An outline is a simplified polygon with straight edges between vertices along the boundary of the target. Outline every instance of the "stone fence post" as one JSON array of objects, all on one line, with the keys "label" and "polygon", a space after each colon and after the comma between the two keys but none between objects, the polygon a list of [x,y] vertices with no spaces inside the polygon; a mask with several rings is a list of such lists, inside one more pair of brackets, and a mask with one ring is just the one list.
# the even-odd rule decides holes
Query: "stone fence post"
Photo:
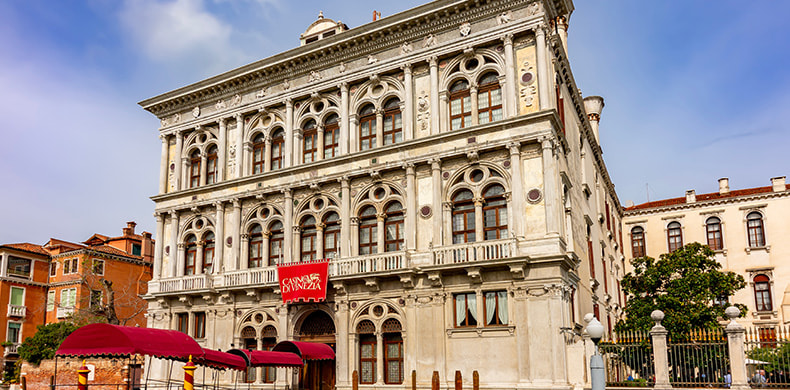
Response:
[{"label": "stone fence post", "polygon": [[651,317],[657,324],[651,328],[650,335],[651,335],[654,358],[655,380],[654,389],[672,389],[669,379],[669,371],[667,347],[667,336],[668,332],[665,327],[660,324],[664,318],[664,314],[661,310],[656,310],[651,313]]},{"label": "stone fence post", "polygon": [[725,314],[730,318],[730,322],[727,326],[725,330],[727,334],[729,355],[731,372],[731,388],[734,390],[745,390],[749,388],[745,362],[745,350],[744,341],[745,331],[744,327],[736,322],[734,319],[740,316],[740,310],[734,306],[730,306],[725,310]]}]

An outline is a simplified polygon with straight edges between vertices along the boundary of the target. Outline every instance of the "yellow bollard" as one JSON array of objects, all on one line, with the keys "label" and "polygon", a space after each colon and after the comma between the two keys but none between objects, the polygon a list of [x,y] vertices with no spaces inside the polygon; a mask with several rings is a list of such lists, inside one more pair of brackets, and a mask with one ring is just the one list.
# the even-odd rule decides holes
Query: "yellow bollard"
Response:
[{"label": "yellow bollard", "polygon": [[183,368],[185,372],[184,375],[184,379],[183,390],[194,390],[194,372],[197,368],[192,361],[192,356],[190,355],[187,364]]},{"label": "yellow bollard", "polygon": [[77,370],[78,376],[78,390],[88,390],[88,383],[87,385],[88,374],[90,371],[86,365],[85,360],[83,360],[83,363],[81,367]]}]

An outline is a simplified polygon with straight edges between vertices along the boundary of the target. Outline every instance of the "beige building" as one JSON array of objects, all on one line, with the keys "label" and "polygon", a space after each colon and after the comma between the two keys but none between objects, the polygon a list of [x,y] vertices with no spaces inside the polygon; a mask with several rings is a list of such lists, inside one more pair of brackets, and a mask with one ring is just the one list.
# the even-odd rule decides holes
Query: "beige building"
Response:
[{"label": "beige building", "polygon": [[783,325],[790,321],[790,264],[786,263],[790,255],[790,226],[786,221],[790,208],[790,187],[786,183],[785,177],[771,178],[771,186],[735,190],[731,190],[728,178],[720,179],[718,193],[696,194],[694,190],[687,191],[685,197],[654,201],[626,208],[623,225],[628,237],[626,253],[629,259],[645,255],[657,258],[660,254],[669,252],[689,242],[698,242],[710,246],[715,252],[715,257],[725,271],[732,271],[743,276],[747,283],[747,287],[737,292],[734,297],[720,297],[722,304],[727,300],[747,305],[749,309],[747,319],[752,325],[761,326]]},{"label": "beige building", "polygon": [[[139,103],[161,120],[162,149],[159,194],[155,196],[157,224],[154,275],[148,291],[150,327],[179,329],[195,337],[205,347],[225,350],[234,347],[265,349],[284,339],[328,343],[337,352],[335,361],[308,365],[299,385],[311,389],[351,388],[352,373],[357,370],[362,388],[403,387],[414,369],[419,387],[429,388],[433,371],[438,371],[443,387],[451,387],[458,369],[469,382],[475,369],[483,386],[491,389],[580,387],[586,383],[581,317],[595,310],[606,327],[621,313],[618,280],[623,268],[621,210],[598,145],[598,125],[603,98],[581,98],[566,55],[566,22],[574,8],[571,1],[489,0],[440,0],[352,29],[322,16],[301,36],[302,46]],[[283,305],[274,264],[330,258],[329,289],[325,303]],[[259,370],[245,375],[253,388],[283,387],[296,381],[282,370]],[[155,378],[166,370],[153,366]]]}]

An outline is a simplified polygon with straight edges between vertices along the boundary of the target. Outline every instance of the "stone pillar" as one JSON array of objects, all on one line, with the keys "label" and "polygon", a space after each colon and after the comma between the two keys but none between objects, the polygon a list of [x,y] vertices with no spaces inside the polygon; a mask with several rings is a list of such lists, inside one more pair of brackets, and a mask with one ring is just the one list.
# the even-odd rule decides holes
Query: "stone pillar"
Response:
[{"label": "stone pillar", "polygon": [[207,175],[207,151],[202,151],[201,156],[199,186],[204,186],[206,185]]},{"label": "stone pillar", "polygon": [[351,231],[351,256],[358,256],[359,250],[359,223],[360,221],[358,217],[354,216],[350,217]]},{"label": "stone pillar", "polygon": [[185,251],[184,253],[185,246],[183,242],[179,242],[177,245],[176,262],[176,268],[174,276],[185,276]]},{"label": "stone pillar", "polygon": [[725,314],[730,318],[730,322],[726,327],[731,373],[731,388],[737,390],[745,390],[750,388],[747,375],[745,361],[745,352],[744,341],[745,331],[744,327],[736,322],[734,319],[740,316],[740,311],[737,307],[731,306],[725,310]]},{"label": "stone pillar", "polygon": [[557,28],[557,32],[559,36],[565,52],[567,53],[568,49],[567,44],[567,27],[568,27],[566,18],[563,16],[557,16],[555,19],[555,23]]},{"label": "stone pillar", "polygon": [[383,146],[383,126],[384,122],[383,117],[384,111],[381,109],[376,109],[376,147],[380,147]]},{"label": "stone pillar", "polygon": [[376,215],[377,221],[377,253],[385,253],[385,233],[384,228],[385,230],[385,224],[386,214],[382,213]]},{"label": "stone pillar", "polygon": [[240,244],[241,206],[241,201],[238,199],[233,200],[233,213],[231,219],[231,229],[232,227],[231,235],[232,239],[231,250],[231,254],[228,260],[228,266],[225,267],[226,270],[237,270],[239,265],[239,254]]},{"label": "stone pillar", "polygon": [[412,72],[411,64],[406,64],[401,67],[404,73],[404,83],[405,87],[404,100],[405,98],[404,104],[402,120],[404,136],[403,137],[404,140],[410,140],[414,138],[414,114],[413,110],[414,104],[414,100]]},{"label": "stone pillar", "polygon": [[262,260],[261,262],[263,267],[267,266],[274,265],[269,263],[270,259],[269,258],[269,245],[271,233],[267,231],[262,234],[262,245],[261,252]]},{"label": "stone pillar", "polygon": [[323,240],[323,236],[324,232],[325,224],[321,222],[317,222],[316,225],[316,259],[324,259]]},{"label": "stone pillar", "polygon": [[197,246],[196,256],[194,266],[194,274],[202,274],[203,272],[202,268],[203,262],[204,247],[204,243],[201,239],[201,241],[198,241]]},{"label": "stone pillar", "polygon": [[538,86],[538,97],[540,110],[550,109],[550,103],[549,94],[550,88],[549,83],[550,78],[548,72],[547,46],[546,45],[545,30],[541,27],[537,27],[535,30],[536,42],[536,54]]},{"label": "stone pillar", "polygon": [[[153,279],[160,279],[161,275],[163,258],[163,249],[165,245],[164,235],[165,223],[165,219],[163,214],[156,211],[155,216],[157,224],[156,227],[156,237],[154,253],[153,275],[152,276]],[[2,266],[2,272],[5,272],[7,266]]]},{"label": "stone pillar", "polygon": [[244,165],[244,176],[248,176],[252,174],[252,163],[253,159],[252,157],[253,147],[253,143],[250,140],[244,141],[244,151],[242,160],[249,162]]},{"label": "stone pillar", "polygon": [[159,192],[159,194],[163,194],[168,192],[167,183],[168,176],[169,156],[169,139],[167,135],[162,134],[160,137],[162,144],[160,162]]},{"label": "stone pillar", "polygon": [[[470,86],[471,109],[471,121],[472,121],[471,125],[478,125],[479,121],[478,98],[478,86],[476,82],[472,82]],[[465,123],[465,127],[469,127],[469,125]]]},{"label": "stone pillar", "polygon": [[265,136],[264,167],[263,172],[267,172],[271,171],[272,155],[272,140],[271,135]]},{"label": "stone pillar", "polygon": [[340,84],[341,98],[340,128],[339,148],[341,156],[349,153],[350,136],[349,123],[349,92],[348,83],[344,82]]},{"label": "stone pillar", "polygon": [[224,249],[226,240],[224,230],[224,203],[220,201],[213,203],[216,209],[215,220],[215,248],[212,273],[222,273],[224,270]]},{"label": "stone pillar", "polygon": [[668,332],[665,327],[660,324],[664,317],[664,312],[656,310],[651,313],[651,317],[657,324],[651,328],[650,334],[652,339],[655,370],[655,384],[654,389],[671,389],[672,387],[669,381],[667,342],[667,336]]},{"label": "stone pillar", "polygon": [[0,277],[5,277],[7,276],[8,262],[8,254],[3,254],[0,258],[0,267],[2,267],[0,270]]},{"label": "stone pillar", "polygon": [[[482,197],[477,197],[473,199],[475,211],[475,241],[480,242],[484,241],[484,230],[483,207],[485,201]],[[451,221],[451,217],[447,219]]]},{"label": "stone pillar", "polygon": [[516,90],[517,81],[516,80],[516,71],[514,63],[515,58],[513,48],[513,33],[508,33],[503,37],[505,62],[505,96],[504,100],[505,108],[505,118],[509,118],[518,115],[518,96]]},{"label": "stone pillar", "polygon": [[349,180],[347,176],[342,176],[339,180],[341,184],[341,235],[340,252],[339,257],[349,256],[351,253],[351,212],[350,205],[351,201],[350,196],[350,191]]},{"label": "stone pillar", "polygon": [[245,270],[249,268],[249,234],[245,233],[240,234],[241,242],[239,269]]},{"label": "stone pillar", "polygon": [[375,333],[376,337],[376,382],[375,380],[376,385],[384,385],[384,356],[383,341],[383,337],[382,332],[378,331]]},{"label": "stone pillar", "polygon": [[406,195],[405,226],[406,234],[405,239],[406,241],[405,250],[416,250],[417,246],[416,238],[417,236],[416,228],[417,222],[417,196],[415,167],[413,163],[406,163],[402,166],[406,171]]},{"label": "stone pillar", "polygon": [[286,263],[293,262],[292,241],[292,235],[288,233],[292,230],[293,224],[293,203],[292,192],[288,189],[283,190],[284,198],[284,209],[285,213],[284,218],[284,227],[283,250],[283,261]]},{"label": "stone pillar", "polygon": [[439,131],[439,126],[440,122],[439,117],[439,87],[438,64],[438,57],[433,56],[429,58],[430,74],[430,99],[431,121],[431,134],[437,134]]},{"label": "stone pillar", "polygon": [[324,135],[325,129],[323,124],[317,126],[316,145],[317,152],[316,155],[316,161],[324,160]]},{"label": "stone pillar", "polygon": [[358,125],[358,116],[355,114],[350,114],[350,119],[349,117],[350,122],[349,139],[349,148],[350,152],[355,152],[359,151],[359,141],[358,134],[359,136]]},{"label": "stone pillar", "polygon": [[177,211],[173,210],[170,213],[170,222],[171,232],[169,250],[169,267],[170,269],[167,275],[163,275],[163,277],[173,277],[177,275],[176,271],[177,269],[177,260],[178,243],[179,223],[179,219]]},{"label": "stone pillar", "polygon": [[294,132],[293,143],[294,141],[294,152],[292,158],[294,165],[304,163],[302,160],[303,150],[303,134],[301,129],[295,129]]},{"label": "stone pillar", "polygon": [[218,182],[226,180],[225,172],[227,164],[227,143],[226,139],[227,135],[227,121],[225,118],[221,118],[218,120],[219,128],[218,140],[217,171],[217,177],[216,181]]},{"label": "stone pillar", "polygon": [[284,140],[284,148],[285,146],[284,156],[283,167],[291,167],[293,159],[293,151],[294,147],[293,142],[294,131],[293,126],[293,103],[292,99],[288,98],[285,100],[286,106],[286,110],[285,127],[286,125]]},{"label": "stone pillar", "polygon": [[301,226],[294,225],[292,228],[292,251],[293,255],[291,261],[297,262],[301,262],[301,254],[300,248],[301,241],[300,243],[301,235],[300,237],[301,230]]},{"label": "stone pillar", "polygon": [[349,387],[349,355],[351,351],[349,348],[349,309],[347,301],[340,301],[336,303],[337,311],[335,315],[336,320],[337,342],[336,346],[337,354],[336,360],[337,374],[337,383],[342,387]]},{"label": "stone pillar", "polygon": [[553,142],[549,137],[545,137],[540,140],[542,147],[542,153],[544,188],[544,205],[546,216],[546,220],[547,236],[559,236],[559,222],[560,221],[559,208],[561,204],[560,195],[557,190],[557,167],[557,163],[554,156],[554,147]]},{"label": "stone pillar", "polygon": [[180,130],[176,132],[176,137],[175,156],[173,162],[175,166],[174,176],[175,182],[175,191],[178,191],[182,189],[182,160],[183,138],[183,134]]},{"label": "stone pillar", "polygon": [[520,144],[517,142],[512,142],[507,145],[510,154],[511,172],[511,210],[508,214],[509,218],[509,223],[514,237],[524,237],[524,232],[521,223],[521,216],[525,213],[524,200],[526,195],[523,189],[522,164],[520,150]]},{"label": "stone pillar", "polygon": [[435,113],[437,117],[438,125],[438,132],[445,132],[451,130],[450,124],[449,97],[449,93],[445,92],[445,93],[440,94],[440,104],[431,114]]},{"label": "stone pillar", "polygon": [[433,237],[432,242],[434,247],[441,246],[443,242],[442,237],[442,190],[441,167],[441,160],[435,158],[430,160],[433,186],[432,190],[433,192],[432,202],[433,214],[432,218],[433,224]]},{"label": "stone pillar", "polygon": [[237,178],[243,177],[244,167],[244,163],[243,159],[244,153],[244,146],[243,142],[244,138],[244,119],[242,114],[237,114],[235,118],[236,120],[236,164]]}]

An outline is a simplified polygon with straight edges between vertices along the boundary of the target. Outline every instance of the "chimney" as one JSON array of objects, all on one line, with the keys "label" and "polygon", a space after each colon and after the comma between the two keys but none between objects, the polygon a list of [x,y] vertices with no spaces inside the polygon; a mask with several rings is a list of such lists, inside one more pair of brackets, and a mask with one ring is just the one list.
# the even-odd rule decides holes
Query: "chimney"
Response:
[{"label": "chimney", "polygon": [[692,203],[696,202],[696,195],[695,190],[691,189],[693,190],[687,190],[686,193],[686,203]]},{"label": "chimney", "polygon": [[786,190],[786,177],[784,176],[780,176],[782,177],[777,177],[771,178],[773,192],[781,192]]},{"label": "chimney", "polygon": [[583,99],[585,109],[593,131],[596,142],[600,144],[599,133],[599,127],[600,115],[604,106],[604,99],[599,96],[588,96]]},{"label": "chimney", "polygon": [[729,182],[728,178],[722,178],[718,180],[719,184],[719,194],[721,195],[728,194],[730,191]]},{"label": "chimney", "polygon": [[127,227],[122,229],[123,235],[124,236],[129,236],[134,235],[135,231],[136,223],[133,221],[129,221],[131,222],[127,222]]},{"label": "chimney", "polygon": [[143,261],[153,263],[154,253],[154,242],[152,239],[152,234],[144,231],[142,234],[142,244],[141,253],[143,257]]}]

